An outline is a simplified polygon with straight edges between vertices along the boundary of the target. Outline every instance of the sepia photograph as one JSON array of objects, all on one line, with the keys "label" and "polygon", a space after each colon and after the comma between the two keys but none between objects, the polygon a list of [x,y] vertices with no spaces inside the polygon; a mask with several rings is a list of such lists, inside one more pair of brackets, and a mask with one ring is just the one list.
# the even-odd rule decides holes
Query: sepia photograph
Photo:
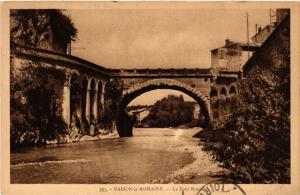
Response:
[{"label": "sepia photograph", "polygon": [[[141,3],[116,3],[110,2],[108,6],[75,8],[71,6],[42,8],[8,8],[9,54],[9,80],[7,84],[9,89],[8,134],[9,184],[100,184],[95,190],[99,194],[110,194],[114,193],[139,194],[146,192],[150,194],[247,194],[242,184],[292,184],[292,173],[291,98],[291,17],[291,6],[258,6],[249,8],[241,6],[232,7],[220,6],[213,7],[189,6],[178,6],[167,3],[159,7],[146,7]],[[185,188],[179,185],[190,184]],[[137,186],[132,184],[145,184]]]}]

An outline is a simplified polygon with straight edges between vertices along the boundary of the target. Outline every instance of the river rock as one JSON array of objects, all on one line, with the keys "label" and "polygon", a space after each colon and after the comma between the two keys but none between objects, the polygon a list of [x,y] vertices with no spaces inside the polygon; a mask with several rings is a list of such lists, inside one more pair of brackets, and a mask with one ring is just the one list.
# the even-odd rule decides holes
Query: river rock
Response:
[{"label": "river rock", "polygon": [[97,137],[89,136],[90,135],[85,135],[78,140],[80,141],[88,141],[97,140]]}]

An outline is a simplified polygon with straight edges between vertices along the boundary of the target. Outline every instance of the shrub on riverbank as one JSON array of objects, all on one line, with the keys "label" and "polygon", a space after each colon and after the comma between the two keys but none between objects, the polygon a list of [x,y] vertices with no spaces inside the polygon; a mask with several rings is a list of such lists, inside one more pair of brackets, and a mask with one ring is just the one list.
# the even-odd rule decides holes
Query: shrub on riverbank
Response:
[{"label": "shrub on riverbank", "polygon": [[272,70],[255,66],[249,75],[257,75],[248,77],[240,83],[240,91],[238,105],[238,110],[227,117],[223,123],[223,128],[211,130],[210,136],[207,136],[205,146],[206,150],[211,151],[214,155],[216,160],[222,163],[224,167],[230,170],[230,176],[238,182],[245,183],[290,183],[290,74],[289,69]]},{"label": "shrub on riverbank", "polygon": [[47,139],[51,140],[57,137],[58,134],[63,134],[67,130],[66,125],[62,119],[62,110],[61,106],[62,102],[63,86],[60,84],[64,82],[65,78],[64,72],[60,70],[52,68],[46,68],[38,64],[32,62],[28,62],[20,69],[15,71],[14,66],[11,67],[10,98],[10,135],[11,147],[15,148],[21,145],[30,145],[43,144]]}]

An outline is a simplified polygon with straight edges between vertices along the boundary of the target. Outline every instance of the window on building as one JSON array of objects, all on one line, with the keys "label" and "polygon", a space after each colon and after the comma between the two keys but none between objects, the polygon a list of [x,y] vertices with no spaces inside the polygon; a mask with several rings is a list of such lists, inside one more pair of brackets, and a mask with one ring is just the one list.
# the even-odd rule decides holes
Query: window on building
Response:
[{"label": "window on building", "polygon": [[220,50],[220,59],[225,59],[225,51],[224,50]]}]

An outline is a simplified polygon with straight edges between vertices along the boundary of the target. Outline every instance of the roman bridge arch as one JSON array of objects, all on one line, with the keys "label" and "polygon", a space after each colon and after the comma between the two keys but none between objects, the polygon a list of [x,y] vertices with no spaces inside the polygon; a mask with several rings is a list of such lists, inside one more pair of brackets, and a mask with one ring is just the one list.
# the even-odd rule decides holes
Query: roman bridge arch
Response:
[{"label": "roman bridge arch", "polygon": [[211,121],[210,100],[209,92],[210,88],[197,88],[190,85],[186,83],[176,79],[164,78],[153,78],[155,79],[150,79],[143,82],[138,82],[122,92],[122,96],[119,105],[119,112],[120,114],[117,121],[117,128],[120,136],[132,136],[132,126],[128,122],[129,118],[125,116],[124,110],[129,103],[137,97],[141,95],[146,92],[157,89],[171,89],[175,90],[180,91],[190,96],[199,104],[201,111],[205,118],[205,123],[207,124]]}]

